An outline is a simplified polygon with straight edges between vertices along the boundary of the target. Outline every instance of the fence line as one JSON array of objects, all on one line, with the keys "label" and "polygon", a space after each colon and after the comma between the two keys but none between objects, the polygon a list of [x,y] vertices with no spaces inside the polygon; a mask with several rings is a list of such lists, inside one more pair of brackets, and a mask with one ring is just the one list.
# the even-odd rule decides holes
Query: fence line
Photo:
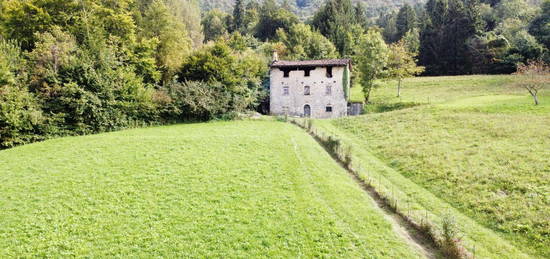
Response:
[{"label": "fence line", "polygon": [[449,258],[464,259],[476,258],[476,249],[475,244],[469,252],[458,235],[458,228],[453,216],[449,212],[442,217],[442,225],[441,229],[431,220],[428,214],[429,210],[422,210],[418,211],[412,210],[410,203],[411,197],[406,194],[406,202],[399,200],[395,194],[394,186],[389,182],[391,189],[384,187],[380,173],[377,178],[373,180],[374,176],[364,169],[359,162],[354,160],[351,146],[345,145],[343,141],[337,137],[327,134],[314,127],[313,123],[311,119],[284,119],[304,129],[312,136],[339,162],[363,184],[367,186],[388,208],[434,244],[445,255]]}]

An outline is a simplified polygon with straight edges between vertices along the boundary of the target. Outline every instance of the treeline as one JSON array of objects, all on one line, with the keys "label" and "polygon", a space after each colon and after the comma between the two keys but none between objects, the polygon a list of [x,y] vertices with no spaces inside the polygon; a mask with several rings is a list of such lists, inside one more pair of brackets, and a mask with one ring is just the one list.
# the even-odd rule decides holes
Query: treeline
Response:
[{"label": "treeline", "polygon": [[419,40],[419,64],[426,67],[425,75],[446,75],[510,73],[515,72],[518,63],[526,63],[530,60],[544,60],[550,63],[550,24],[550,4],[548,0],[544,1],[540,7],[531,5],[526,0],[487,0],[480,2],[476,0],[429,0],[423,8],[413,8],[407,5],[403,6],[398,12],[391,13],[381,16],[376,23],[383,29],[384,37],[388,42],[398,41],[407,32],[412,31]]},{"label": "treeline", "polygon": [[40,140],[54,136],[95,133],[142,125],[160,124],[184,120],[205,120],[217,117],[228,116],[255,107],[263,94],[260,79],[266,75],[266,61],[247,45],[247,40],[239,35],[219,39],[215,42],[204,45],[200,13],[197,3],[193,0],[32,0],[28,1],[2,1],[0,8],[0,147],[8,147]]},{"label": "treeline", "polygon": [[354,4],[349,0],[329,0],[306,22],[301,21],[286,2],[279,4],[273,0],[255,1],[237,0],[230,14],[216,9],[201,14],[197,0],[0,0],[0,147],[9,147],[55,136],[101,132],[142,125],[161,124],[186,120],[207,120],[215,118],[230,118],[241,112],[257,108],[267,95],[267,69],[272,51],[277,51],[282,59],[296,60],[347,57],[354,60],[353,80],[362,85],[367,101],[379,78],[400,79],[423,72],[430,75],[514,72],[517,64],[536,59],[549,59],[550,1],[546,0],[540,8],[528,5],[524,0],[494,0],[485,4],[472,0],[431,0],[424,6],[403,6],[398,12],[385,14],[374,22],[367,13],[368,8],[359,2]]}]

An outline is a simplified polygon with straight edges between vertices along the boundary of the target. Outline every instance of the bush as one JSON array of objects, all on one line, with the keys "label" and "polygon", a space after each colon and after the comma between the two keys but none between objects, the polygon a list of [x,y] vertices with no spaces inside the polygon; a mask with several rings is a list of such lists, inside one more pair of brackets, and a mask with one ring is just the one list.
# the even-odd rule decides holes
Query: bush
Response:
[{"label": "bush", "polygon": [[200,81],[187,81],[182,83],[175,81],[167,86],[166,92],[170,100],[164,110],[171,114],[167,115],[176,121],[189,120],[208,120],[218,118],[229,118],[235,113],[245,111],[247,104],[241,96],[233,94],[232,92],[227,90],[225,86],[218,82],[214,82],[208,83]]},{"label": "bush", "polygon": [[43,118],[39,105],[35,97],[27,91],[18,87],[7,85],[0,86],[0,148],[12,147],[16,145],[23,144],[43,139],[40,135]]}]

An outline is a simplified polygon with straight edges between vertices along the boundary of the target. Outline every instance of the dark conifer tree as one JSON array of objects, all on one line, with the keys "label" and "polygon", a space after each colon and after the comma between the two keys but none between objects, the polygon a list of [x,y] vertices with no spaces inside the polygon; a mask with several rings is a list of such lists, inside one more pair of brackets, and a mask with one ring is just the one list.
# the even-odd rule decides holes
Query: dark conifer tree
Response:
[{"label": "dark conifer tree", "polygon": [[349,49],[347,38],[351,25],[359,23],[356,20],[355,9],[352,5],[351,0],[329,0],[314,16],[311,24],[327,38],[333,42],[340,54],[344,56]]},{"label": "dark conifer tree", "polygon": [[233,12],[233,20],[232,31],[240,31],[242,30],[244,26],[245,10],[244,5],[242,0],[236,0]]},{"label": "dark conifer tree", "polygon": [[404,36],[407,32],[416,27],[416,15],[414,10],[409,4],[405,4],[399,11],[397,15],[396,22],[396,39],[399,40]]},{"label": "dark conifer tree", "polygon": [[419,59],[421,64],[426,67],[426,74],[437,75],[449,75],[468,74],[472,73],[472,66],[469,52],[466,44],[467,40],[480,33],[482,26],[481,19],[476,7],[480,3],[475,0],[466,1],[462,0],[431,0],[426,4],[427,20],[420,36],[420,55]]}]

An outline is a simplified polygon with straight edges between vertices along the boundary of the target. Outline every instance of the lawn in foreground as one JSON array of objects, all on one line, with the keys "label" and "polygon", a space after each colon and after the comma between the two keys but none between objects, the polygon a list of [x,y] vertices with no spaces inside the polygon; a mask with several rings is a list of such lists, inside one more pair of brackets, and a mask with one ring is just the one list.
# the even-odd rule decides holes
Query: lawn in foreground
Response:
[{"label": "lawn in foreground", "polygon": [[[541,92],[542,105],[535,107],[525,93],[519,92],[511,86],[509,76],[466,76],[462,77],[425,78],[415,79],[405,92],[403,98],[413,102],[420,102],[424,99],[438,100],[430,104],[402,110],[331,121],[332,125],[341,130],[340,134],[349,135],[360,148],[370,151],[393,169],[427,189],[467,215],[512,241],[525,251],[542,258],[550,258],[550,94]],[[396,103],[395,97],[388,97],[389,89],[380,90],[384,95],[376,97]]]},{"label": "lawn in foreground", "polygon": [[121,256],[146,257],[301,257],[326,256],[376,258],[417,258],[418,254],[397,236],[370,199],[312,138],[296,127],[281,122],[241,121],[182,125],[141,129],[82,137],[68,137],[0,151],[0,254],[10,257],[42,256],[47,257],[84,256],[99,257]]}]

